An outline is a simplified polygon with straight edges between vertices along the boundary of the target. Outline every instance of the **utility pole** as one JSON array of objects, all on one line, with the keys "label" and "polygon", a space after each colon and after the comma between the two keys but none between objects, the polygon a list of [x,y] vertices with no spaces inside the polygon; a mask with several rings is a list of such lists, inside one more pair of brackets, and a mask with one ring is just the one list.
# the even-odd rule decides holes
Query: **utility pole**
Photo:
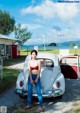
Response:
[{"label": "utility pole", "polygon": [[43,35],[43,40],[44,50],[45,52],[45,35],[43,33],[42,37]]}]

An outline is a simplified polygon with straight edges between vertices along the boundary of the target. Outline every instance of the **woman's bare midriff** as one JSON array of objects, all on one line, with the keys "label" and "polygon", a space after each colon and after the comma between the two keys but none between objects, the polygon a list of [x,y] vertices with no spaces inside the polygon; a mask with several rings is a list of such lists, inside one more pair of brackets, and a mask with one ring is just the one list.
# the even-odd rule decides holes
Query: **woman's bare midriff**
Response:
[{"label": "woman's bare midriff", "polygon": [[32,74],[38,74],[38,70],[32,70]]}]

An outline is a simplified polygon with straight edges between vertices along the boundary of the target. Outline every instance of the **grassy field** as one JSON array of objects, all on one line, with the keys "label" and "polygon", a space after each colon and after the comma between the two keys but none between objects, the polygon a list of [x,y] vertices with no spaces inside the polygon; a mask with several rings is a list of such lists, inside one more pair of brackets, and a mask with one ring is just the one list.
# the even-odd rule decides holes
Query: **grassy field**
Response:
[{"label": "grassy field", "polygon": [[[52,49],[54,50],[44,50],[46,51],[42,50],[39,50],[39,52],[48,52],[56,54],[59,54],[59,49],[54,49],[56,50]],[[28,50],[28,53],[27,50],[21,50],[20,53],[21,56],[28,55],[30,54],[31,50]],[[72,49],[68,52],[71,54],[75,54],[75,50]],[[80,57],[80,51],[79,48],[76,52]]]},{"label": "grassy field", "polygon": [[22,56],[15,59],[11,59],[5,60],[3,62],[3,80],[0,80],[0,94],[2,94],[3,93],[14,85],[16,84],[16,80],[19,73],[19,71],[18,70],[8,69],[7,70],[8,66],[10,66],[19,62],[23,62],[25,60],[25,56]]},{"label": "grassy field", "polygon": [[[75,54],[75,51],[75,50],[70,50],[70,54]],[[77,50],[76,51],[76,52],[80,57],[80,49],[79,49]]]},{"label": "grassy field", "polygon": [[[55,50],[44,50],[46,51],[42,50],[39,50],[39,52],[48,52],[56,54],[59,54],[59,50],[57,49]],[[28,50],[28,53],[27,50],[21,50],[20,53],[21,56],[28,55],[30,54],[31,50]]]},{"label": "grassy field", "polygon": [[3,65],[3,67],[8,68],[6,67],[14,64],[19,63],[24,61],[26,57],[25,55],[22,55],[19,57],[6,60],[4,60]]},{"label": "grassy field", "polygon": [[0,94],[4,93],[4,92],[10,88],[15,85],[17,77],[19,73],[18,71],[9,69],[3,69],[3,80],[0,80]]}]

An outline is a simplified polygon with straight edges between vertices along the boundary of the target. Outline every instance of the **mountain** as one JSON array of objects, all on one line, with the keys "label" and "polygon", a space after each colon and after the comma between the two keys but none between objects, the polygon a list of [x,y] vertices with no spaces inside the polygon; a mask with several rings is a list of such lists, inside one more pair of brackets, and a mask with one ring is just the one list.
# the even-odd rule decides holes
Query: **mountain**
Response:
[{"label": "mountain", "polygon": [[80,47],[80,40],[76,40],[78,41],[70,41],[59,43],[56,44],[59,46],[64,46],[68,47],[72,45],[76,45],[76,46]]}]

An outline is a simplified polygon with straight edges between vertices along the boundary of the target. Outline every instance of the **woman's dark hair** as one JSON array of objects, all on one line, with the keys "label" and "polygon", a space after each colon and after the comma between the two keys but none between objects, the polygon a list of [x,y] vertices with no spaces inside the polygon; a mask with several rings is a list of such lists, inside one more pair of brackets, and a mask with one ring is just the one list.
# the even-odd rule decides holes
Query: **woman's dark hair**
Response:
[{"label": "woman's dark hair", "polygon": [[31,53],[31,55],[34,51],[36,55],[38,54],[36,50],[32,50]]}]

